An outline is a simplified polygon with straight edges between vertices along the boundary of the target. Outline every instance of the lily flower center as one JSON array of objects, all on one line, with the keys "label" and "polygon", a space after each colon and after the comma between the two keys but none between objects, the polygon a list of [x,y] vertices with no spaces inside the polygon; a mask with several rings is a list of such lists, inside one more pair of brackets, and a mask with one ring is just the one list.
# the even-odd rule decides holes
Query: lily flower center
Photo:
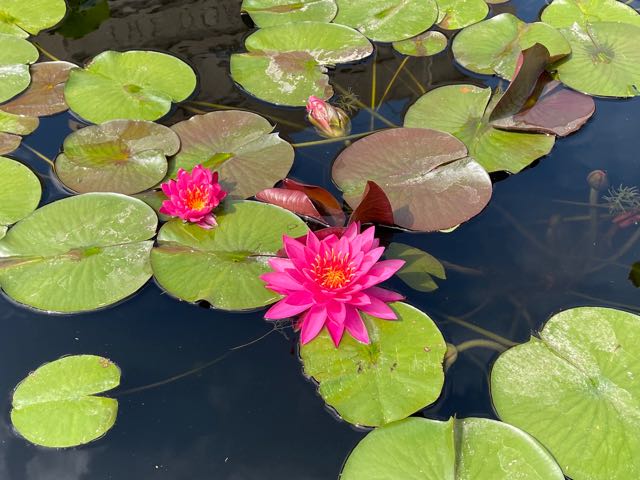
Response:
[{"label": "lily flower center", "polygon": [[349,285],[355,274],[355,269],[349,257],[348,253],[336,253],[332,250],[331,252],[327,252],[324,257],[320,255],[316,256],[312,266],[313,273],[318,284],[322,287],[330,289],[339,289]]},{"label": "lily flower center", "polygon": [[188,190],[185,202],[187,207],[192,210],[201,210],[208,206],[208,197],[206,192],[203,187],[196,187]]}]

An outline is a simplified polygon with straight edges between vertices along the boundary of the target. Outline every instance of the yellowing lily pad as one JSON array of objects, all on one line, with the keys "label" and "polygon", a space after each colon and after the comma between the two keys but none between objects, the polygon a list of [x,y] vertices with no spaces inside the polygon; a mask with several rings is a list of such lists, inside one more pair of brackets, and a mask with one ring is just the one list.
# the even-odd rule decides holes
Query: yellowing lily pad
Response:
[{"label": "yellowing lily pad", "polygon": [[18,37],[25,38],[31,35],[36,35],[41,31],[55,26],[63,19],[66,13],[67,5],[65,0],[3,0],[0,4],[0,33],[10,34]]},{"label": "yellowing lily pad", "polygon": [[446,49],[448,41],[446,36],[440,32],[436,31],[429,31],[415,37],[398,42],[394,42],[393,45],[394,49],[400,53],[410,56],[423,57],[435,55]]},{"label": "yellowing lily pad", "polygon": [[[31,214],[37,207],[40,201],[42,190],[40,182],[34,173],[27,167],[21,163],[4,157],[0,157],[0,226],[6,233],[6,227],[15,223]],[[0,231],[0,239],[4,236]]]},{"label": "yellowing lily pad", "polygon": [[22,115],[15,115],[0,109],[0,155],[11,153],[18,148],[22,140],[21,135],[27,135],[31,133],[38,127],[39,123],[38,118],[30,117]]},{"label": "yellowing lily pad", "polygon": [[57,61],[37,63],[30,67],[31,79],[31,84],[22,94],[2,106],[3,111],[10,113],[35,117],[47,116],[56,114],[67,110],[68,106],[64,98],[64,88],[71,69],[78,67],[74,64],[68,62]]},{"label": "yellowing lily pad", "polygon": [[506,79],[511,79],[515,72],[518,59],[523,50],[527,49],[538,43],[546,47],[550,54],[551,60],[555,61],[571,53],[571,47],[561,33],[551,26],[541,22],[527,24],[511,14],[505,13],[469,27],[460,32],[454,39],[452,47],[456,61],[465,68],[473,72],[490,75],[494,74]]},{"label": "yellowing lily pad", "polygon": [[151,276],[149,256],[157,226],[157,218],[153,210],[140,200],[113,193],[92,193],[67,198],[44,206],[12,227],[0,242],[0,287],[17,302],[45,311],[68,313],[92,310],[113,304],[131,295],[146,283]]},{"label": "yellowing lily pad", "polygon": [[30,81],[29,64],[33,63],[38,59],[39,55],[38,50],[30,43],[24,39],[7,34],[0,33],[0,103],[7,101],[23,91],[29,86]]},{"label": "yellowing lily pad", "polygon": [[281,208],[253,201],[225,202],[221,208],[215,211],[218,226],[209,230],[174,219],[163,226],[158,235],[158,247],[153,250],[151,258],[155,278],[160,286],[176,297],[190,302],[207,301],[215,308],[236,311],[254,309],[268,305],[280,299],[279,295],[267,289],[259,276],[272,270],[267,261],[282,249],[282,238],[284,234],[296,238],[305,234],[309,230],[299,217]]},{"label": "yellowing lily pad", "polygon": [[338,9],[337,5],[334,0],[243,0],[241,8],[243,12],[248,13],[256,25],[262,28],[283,24],[304,21],[311,21],[330,22],[336,16]]},{"label": "yellowing lily pad", "polygon": [[405,118],[405,126],[433,129],[451,133],[467,146],[470,157],[474,159],[489,172],[502,171],[517,173],[537,159],[546,155],[551,151],[555,142],[555,136],[546,134],[527,133],[499,130],[491,126],[489,118],[498,98],[491,99],[491,89],[461,84],[463,85],[450,85],[434,89],[421,97],[408,111]]},{"label": "yellowing lily pad", "polygon": [[373,181],[385,192],[391,204],[395,223],[400,227],[420,231],[437,231],[453,227],[470,219],[482,211],[491,198],[492,184],[488,174],[476,161],[468,157],[467,149],[463,143],[448,133],[420,128],[400,128],[378,132],[355,142],[341,153],[333,164],[332,175],[336,184],[344,193],[345,200],[355,211],[362,200],[368,181]]},{"label": "yellowing lily pad", "polygon": [[181,102],[190,96],[196,87],[196,76],[192,68],[179,59],[170,55],[152,51],[128,51],[123,53],[112,51],[106,51],[97,56],[83,69],[72,70],[64,90],[65,99],[72,111],[87,121],[99,123],[117,119],[138,120],[157,120],[169,112],[172,102]]},{"label": "yellowing lily pad", "polygon": [[221,111],[196,116],[172,126],[173,131],[180,137],[181,145],[179,153],[170,163],[169,176],[174,178],[179,168],[189,171],[199,164],[218,172],[220,182],[231,199],[244,199],[250,197],[263,190],[271,187],[280,180],[286,177],[293,164],[295,154],[292,146],[273,132],[273,126],[264,118],[256,114],[242,111]]},{"label": "yellowing lily pad", "polygon": [[88,443],[99,438],[112,428],[116,419],[118,407],[118,400],[95,395],[116,388],[120,382],[120,369],[108,359],[92,355],[77,355],[64,357],[53,362],[45,364],[29,374],[16,388],[13,395],[11,418],[13,425],[20,434],[29,441],[37,445],[52,448],[61,448],[72,447]]},{"label": "yellowing lily pad", "polygon": [[491,376],[491,390],[494,405],[499,416],[505,421],[526,431],[538,439],[548,449],[562,467],[566,475],[574,480],[623,480],[640,478],[640,428],[640,385],[636,379],[640,376],[640,361],[636,350],[640,339],[640,317],[626,312],[605,308],[585,307],[564,311],[551,318],[537,337],[502,354],[495,363]]},{"label": "yellowing lily pad", "polygon": [[63,183],[72,190],[82,193],[103,191],[130,194],[138,193],[155,186],[163,180],[168,168],[167,156],[175,155],[180,147],[180,139],[170,128],[152,122],[144,121],[115,120],[98,125],[83,128],[71,134],[66,138],[63,146],[64,152],[60,154],[56,160],[56,172]]},{"label": "yellowing lily pad", "polygon": [[489,12],[489,8],[485,0],[437,0],[439,11],[437,23],[442,29],[453,30],[464,28],[481,21],[486,17]]},{"label": "yellowing lily pad", "polygon": [[427,30],[436,22],[438,14],[438,6],[435,0],[337,0],[338,6],[338,14],[334,22],[356,28],[371,40],[383,42],[392,42],[404,40],[415,36]]},{"label": "yellowing lily pad", "polygon": [[249,53],[235,54],[231,56],[231,74],[234,80],[250,93],[259,98],[278,105],[304,106],[311,95],[326,99],[334,95],[326,74],[328,66],[357,61],[369,56],[373,51],[372,45],[362,34],[346,26],[328,23],[310,21],[293,23],[260,29],[247,38],[245,46]]},{"label": "yellowing lily pad", "polygon": [[440,395],[444,380],[443,363],[446,345],[441,333],[433,322],[426,314],[411,306],[403,303],[391,303],[391,307],[398,316],[398,320],[383,320],[362,314],[371,341],[369,345],[361,343],[348,335],[344,336],[338,348],[334,346],[326,328],[312,341],[302,346],[300,352],[306,375],[314,378],[319,384],[319,392],[327,404],[336,410],[343,419],[353,424],[369,426],[379,426],[403,419],[434,402]]},{"label": "yellowing lily pad", "polygon": [[504,423],[482,418],[453,419],[443,422],[421,418],[409,418],[375,430],[367,435],[358,445],[349,457],[340,476],[341,480],[388,480],[392,479],[417,480],[564,480],[564,475],[552,456],[532,437],[518,429]]}]

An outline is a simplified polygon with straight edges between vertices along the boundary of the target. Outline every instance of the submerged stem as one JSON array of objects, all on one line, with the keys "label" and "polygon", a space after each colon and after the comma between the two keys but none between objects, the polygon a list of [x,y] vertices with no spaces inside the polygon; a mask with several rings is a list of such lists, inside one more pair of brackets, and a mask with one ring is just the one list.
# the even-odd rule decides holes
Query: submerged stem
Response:
[{"label": "submerged stem", "polygon": [[381,97],[377,107],[374,109],[377,111],[379,110],[390,91],[395,82],[402,71],[411,57],[407,56],[402,61],[392,77],[382,96]]},{"label": "submerged stem", "polygon": [[43,54],[48,58],[53,61],[60,61],[60,59],[55,56],[42,47],[38,42],[33,42],[33,45]]},{"label": "submerged stem", "polygon": [[[213,103],[201,101],[189,101],[188,104],[208,107],[213,108],[220,110],[237,110],[256,113],[248,109],[240,107],[233,107],[220,104]],[[292,127],[296,128],[300,128],[304,129],[306,127],[304,126],[270,114],[262,113],[260,114],[278,123]],[[204,111],[200,111],[203,113],[209,113]]]},{"label": "submerged stem", "polygon": [[369,135],[379,130],[372,130],[372,131],[354,134],[348,136],[332,138],[321,140],[305,142],[293,144],[291,145],[295,148],[301,148],[340,142],[356,139]]},{"label": "submerged stem", "polygon": [[[370,108],[357,98],[354,98],[353,101],[359,107],[364,110],[368,112],[373,116],[377,118],[388,126],[392,128],[396,128],[398,126],[374,110]],[[339,85],[333,81],[333,86],[343,95],[347,93],[347,90]]]},{"label": "submerged stem", "polygon": [[53,168],[55,168],[54,162],[43,154],[31,147],[25,143],[22,143],[21,146],[22,146],[31,152],[42,160],[46,162]]},{"label": "submerged stem", "polygon": [[461,318],[455,316],[449,315],[443,315],[449,321],[481,334],[508,348],[517,345],[517,343],[510,340],[495,333],[485,329],[484,328],[466,321]]},{"label": "submerged stem", "polygon": [[496,350],[500,353],[504,352],[507,348],[502,344],[491,340],[481,339],[476,339],[472,340],[466,341],[456,346],[457,352],[460,353],[473,348],[484,348]]}]

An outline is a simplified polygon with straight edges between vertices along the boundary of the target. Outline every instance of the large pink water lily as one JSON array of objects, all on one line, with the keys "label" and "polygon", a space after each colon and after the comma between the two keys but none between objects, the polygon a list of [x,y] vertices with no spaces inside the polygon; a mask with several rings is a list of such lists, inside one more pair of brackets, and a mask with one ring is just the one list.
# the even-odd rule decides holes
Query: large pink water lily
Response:
[{"label": "large pink water lily", "polygon": [[394,275],[405,263],[400,260],[378,261],[385,250],[374,236],[374,226],[359,234],[360,224],[354,223],[339,237],[333,234],[320,240],[315,233],[309,232],[305,238],[300,240],[284,236],[284,245],[287,258],[273,258],[268,262],[274,271],[261,276],[268,288],[285,296],[266,313],[265,318],[271,320],[293,317],[302,314],[296,326],[301,330],[301,343],[306,344],[316,337],[325,325],[336,347],[340,344],[345,329],[357,340],[363,343],[369,343],[369,335],[361,316],[361,312],[383,319],[394,320],[398,317],[386,303],[402,300],[404,296],[376,286]]},{"label": "large pink water lily", "polygon": [[213,211],[227,195],[218,182],[218,172],[213,173],[207,168],[197,165],[190,173],[182,169],[178,169],[176,180],[171,180],[161,185],[162,190],[168,198],[162,205],[159,213],[180,218],[188,222],[196,223],[203,228],[208,229],[217,225]]}]

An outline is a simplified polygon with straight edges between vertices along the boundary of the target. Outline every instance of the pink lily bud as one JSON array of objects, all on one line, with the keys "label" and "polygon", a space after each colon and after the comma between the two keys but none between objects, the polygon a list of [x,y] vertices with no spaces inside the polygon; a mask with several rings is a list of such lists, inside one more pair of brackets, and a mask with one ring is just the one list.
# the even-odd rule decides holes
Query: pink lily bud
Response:
[{"label": "pink lily bud", "polygon": [[349,116],[341,109],[333,106],[318,97],[310,96],[307,104],[308,120],[314,126],[318,134],[326,138],[333,138],[347,136],[351,130],[351,124]]}]

